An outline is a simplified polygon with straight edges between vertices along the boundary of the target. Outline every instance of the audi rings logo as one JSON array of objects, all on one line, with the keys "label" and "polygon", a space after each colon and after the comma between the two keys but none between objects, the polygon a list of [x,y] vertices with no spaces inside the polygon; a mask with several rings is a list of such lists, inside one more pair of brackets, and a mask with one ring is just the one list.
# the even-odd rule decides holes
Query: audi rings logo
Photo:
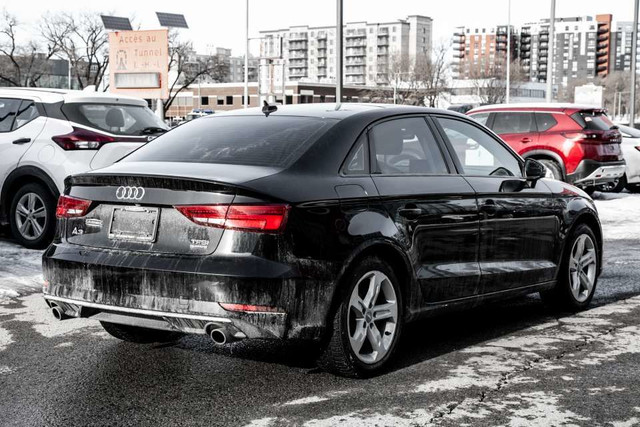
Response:
[{"label": "audi rings logo", "polygon": [[116,198],[119,200],[140,200],[144,197],[145,193],[145,189],[143,187],[121,186],[116,190]]}]

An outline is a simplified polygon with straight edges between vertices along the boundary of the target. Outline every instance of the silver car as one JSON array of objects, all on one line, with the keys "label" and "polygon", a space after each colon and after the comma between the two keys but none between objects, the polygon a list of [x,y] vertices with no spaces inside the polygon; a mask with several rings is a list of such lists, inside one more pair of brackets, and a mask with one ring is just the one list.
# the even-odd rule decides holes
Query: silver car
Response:
[{"label": "silver car", "polygon": [[622,135],[622,142],[621,146],[626,164],[626,172],[620,179],[613,191],[619,192],[626,188],[629,192],[636,193],[640,193],[640,130],[627,126],[620,125],[619,130]]}]

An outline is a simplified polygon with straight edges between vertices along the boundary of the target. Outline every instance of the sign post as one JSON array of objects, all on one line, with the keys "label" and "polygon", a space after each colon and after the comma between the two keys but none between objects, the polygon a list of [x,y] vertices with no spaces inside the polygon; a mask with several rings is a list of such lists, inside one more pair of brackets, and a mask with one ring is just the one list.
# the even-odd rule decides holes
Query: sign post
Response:
[{"label": "sign post", "polygon": [[147,99],[168,99],[168,29],[160,30],[132,31],[116,31],[109,33],[109,58],[110,80],[110,92],[140,97]]}]

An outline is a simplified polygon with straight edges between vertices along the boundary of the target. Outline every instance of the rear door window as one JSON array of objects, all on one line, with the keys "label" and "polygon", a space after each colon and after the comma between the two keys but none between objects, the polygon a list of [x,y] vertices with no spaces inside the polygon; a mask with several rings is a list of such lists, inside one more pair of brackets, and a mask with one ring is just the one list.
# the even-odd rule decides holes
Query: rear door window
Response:
[{"label": "rear door window", "polygon": [[157,133],[165,131],[169,129],[164,122],[147,107],[143,106],[115,104],[81,103],[67,103],[62,106],[62,110],[65,115],[70,121],[118,135],[143,135]]},{"label": "rear door window", "polygon": [[478,113],[470,116],[471,117],[476,121],[481,124],[486,126],[489,118],[490,113]]},{"label": "rear door window", "polygon": [[493,131],[499,134],[510,134],[529,133],[536,132],[536,125],[533,113],[521,112],[496,112],[492,127]]},{"label": "rear door window", "polygon": [[551,113],[535,113],[534,115],[536,120],[537,128],[539,132],[543,132],[550,129],[558,123]]},{"label": "rear door window", "polygon": [[12,129],[15,130],[25,125],[33,120],[38,117],[38,113],[37,108],[34,102],[29,100],[23,100],[20,106],[15,119],[14,124]]},{"label": "rear door window", "polygon": [[12,128],[15,118],[21,102],[21,100],[17,99],[4,98],[0,98],[0,132],[10,132]]},{"label": "rear door window", "polygon": [[287,167],[300,156],[323,134],[335,124],[337,120],[311,117],[279,116],[224,116],[207,116],[188,122],[157,138],[126,157],[123,161],[144,161],[235,164],[283,168]]},{"label": "rear door window", "polygon": [[370,131],[369,136],[375,160],[376,173],[391,175],[402,174],[448,174],[449,172],[441,151],[424,118],[420,117],[411,117],[387,121],[377,125]]}]

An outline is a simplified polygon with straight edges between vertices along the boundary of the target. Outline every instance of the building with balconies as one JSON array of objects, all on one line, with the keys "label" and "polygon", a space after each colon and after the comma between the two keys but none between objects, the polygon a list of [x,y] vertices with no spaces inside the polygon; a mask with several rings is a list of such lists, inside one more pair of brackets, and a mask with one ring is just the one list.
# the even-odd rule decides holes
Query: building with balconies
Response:
[{"label": "building with balconies", "polygon": [[[430,56],[432,43],[432,19],[425,16],[413,15],[401,20],[377,23],[359,22],[346,23],[343,32],[343,64],[344,80],[346,84],[371,86],[388,84],[390,80],[390,67],[396,57],[415,58],[420,55]],[[282,58],[288,65],[285,69],[287,81],[334,83],[336,76],[335,58],[336,34],[334,26],[318,27],[296,26],[285,29],[260,32],[261,44],[261,57],[266,58]]]}]

